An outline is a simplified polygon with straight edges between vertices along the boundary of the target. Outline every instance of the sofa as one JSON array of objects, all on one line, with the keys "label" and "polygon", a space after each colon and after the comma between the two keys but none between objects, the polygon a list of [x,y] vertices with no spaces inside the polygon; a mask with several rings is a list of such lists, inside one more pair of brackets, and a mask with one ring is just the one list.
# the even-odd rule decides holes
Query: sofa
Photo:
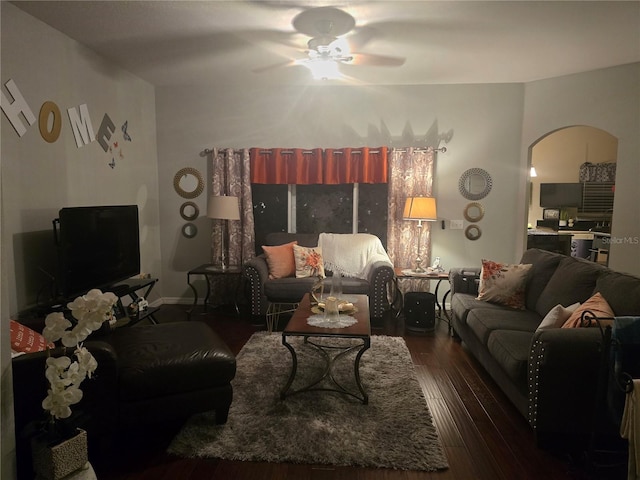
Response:
[{"label": "sofa", "polygon": [[[280,303],[287,304],[300,302],[305,293],[309,293],[317,281],[317,277],[298,278],[294,275],[290,275],[280,278],[270,278],[269,265],[264,251],[243,265],[243,275],[247,282],[249,293],[251,315],[256,323],[263,322],[270,303]],[[388,290],[394,276],[393,266],[385,252],[384,255],[370,255],[361,278],[354,276],[342,276],[342,289],[345,294],[364,294],[369,296],[369,305],[372,324],[381,321],[384,314],[389,308]],[[292,233],[276,232],[268,234],[265,238],[265,246],[279,246],[295,242],[300,246],[309,247],[314,247],[318,246],[320,234]],[[385,251],[379,239],[372,235],[368,235],[375,249]],[[325,272],[326,277],[325,282],[326,288],[330,288],[333,273],[328,267]],[[361,238],[367,234],[354,234]]]},{"label": "sofa", "polygon": [[[71,411],[83,414],[74,421],[88,432],[90,456],[105,453],[111,442],[132,429],[141,430],[149,426],[177,427],[195,413],[215,410],[217,423],[226,422],[233,395],[231,382],[236,372],[236,358],[219,336],[204,323],[193,321],[117,328],[111,333],[94,333],[83,344],[97,360],[98,366],[94,376],[82,383],[83,398]],[[47,350],[15,356],[12,360],[16,441],[19,472],[19,478],[33,478],[29,441],[33,433],[34,423],[46,417],[41,404],[46,395],[48,384],[44,374]]]},{"label": "sofa", "polygon": [[[569,305],[574,310],[573,319],[584,310],[595,311],[595,316],[640,316],[640,278],[611,270],[594,262],[537,249],[529,249],[523,254],[520,265],[529,266],[523,281],[521,309],[495,302],[478,299],[482,267],[454,268],[450,270],[451,298],[451,323],[454,333],[484,368],[532,427],[538,446],[553,448],[581,444],[594,434],[618,435],[620,417],[598,401],[599,372],[607,369],[607,361],[602,354],[604,345],[602,324],[599,328],[564,328],[559,324],[548,324],[549,320],[557,322],[558,312],[565,312],[561,322],[570,314]],[[608,313],[592,302],[603,299],[610,308]]]}]

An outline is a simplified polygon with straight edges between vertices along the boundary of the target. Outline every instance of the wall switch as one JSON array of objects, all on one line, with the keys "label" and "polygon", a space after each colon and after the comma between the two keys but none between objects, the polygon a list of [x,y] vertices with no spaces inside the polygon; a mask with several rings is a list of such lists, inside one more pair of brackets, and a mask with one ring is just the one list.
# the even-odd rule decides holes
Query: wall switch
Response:
[{"label": "wall switch", "polygon": [[450,229],[463,229],[463,220],[450,220]]}]

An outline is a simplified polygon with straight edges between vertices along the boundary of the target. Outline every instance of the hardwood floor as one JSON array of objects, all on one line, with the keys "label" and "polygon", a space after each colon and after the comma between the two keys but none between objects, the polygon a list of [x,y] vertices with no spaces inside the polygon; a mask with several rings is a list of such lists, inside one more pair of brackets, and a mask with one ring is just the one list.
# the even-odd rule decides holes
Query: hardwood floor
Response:
[{"label": "hardwood floor", "polygon": [[[531,428],[460,342],[448,336],[445,321],[438,321],[436,332],[422,336],[404,336],[414,362],[417,374],[447,456],[450,468],[439,472],[424,472],[325,466],[232,461],[212,459],[185,459],[166,455],[165,450],[176,431],[171,429],[157,432],[133,432],[123,437],[108,460],[93,465],[100,480],[229,480],[233,479],[358,480],[512,480],[625,479],[624,471],[605,471],[595,472],[579,462],[536,448]],[[222,337],[236,355],[252,334],[259,329],[243,318],[217,311],[206,315],[195,312],[192,319],[206,322]],[[160,322],[186,321],[185,306],[165,305],[156,316]],[[387,319],[383,327],[373,329],[372,333],[379,335],[404,335],[403,323]]]}]

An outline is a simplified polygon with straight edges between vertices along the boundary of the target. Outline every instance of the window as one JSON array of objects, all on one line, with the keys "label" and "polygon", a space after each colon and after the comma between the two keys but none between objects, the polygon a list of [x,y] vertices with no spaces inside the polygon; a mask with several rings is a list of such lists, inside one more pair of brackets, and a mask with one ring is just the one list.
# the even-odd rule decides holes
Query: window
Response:
[{"label": "window", "polygon": [[279,231],[283,232],[312,233],[326,232],[339,233],[370,233],[379,237],[386,247],[387,209],[387,201],[388,183],[377,184],[303,185],[286,185],[252,184],[252,192],[256,242],[256,250],[259,254],[267,233]]}]

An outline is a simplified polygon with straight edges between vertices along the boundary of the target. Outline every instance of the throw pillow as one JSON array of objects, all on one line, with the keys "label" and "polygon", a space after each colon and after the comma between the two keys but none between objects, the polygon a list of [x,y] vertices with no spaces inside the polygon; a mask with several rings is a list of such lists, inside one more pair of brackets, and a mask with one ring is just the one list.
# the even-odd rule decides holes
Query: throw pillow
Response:
[{"label": "throw pillow", "polygon": [[269,270],[269,278],[272,279],[291,277],[296,273],[295,263],[293,250],[293,246],[297,244],[297,240],[289,243],[277,246],[262,246],[266,259]]},{"label": "throw pillow", "polygon": [[[563,324],[562,328],[575,328],[583,326],[581,323],[582,312],[586,311],[590,311],[597,317],[605,317],[611,319],[608,321],[612,322],[611,318],[614,317],[614,313],[607,301],[601,294],[600,292],[597,292],[577,309],[572,314],[567,321]],[[595,321],[592,321],[591,324],[585,326],[595,326]]]},{"label": "throw pillow", "polygon": [[10,320],[10,329],[11,351],[29,353],[43,351],[47,349],[47,343],[44,337],[39,333],[13,320]]},{"label": "throw pillow", "polygon": [[295,261],[295,274],[296,278],[302,278],[318,276],[324,279],[325,275],[322,253],[322,249],[319,247],[304,247],[297,245],[293,246]]},{"label": "throw pillow", "polygon": [[554,307],[549,311],[540,324],[537,329],[540,330],[559,328],[566,322],[574,311],[581,305],[578,302],[565,308],[563,305],[559,304]]},{"label": "throw pillow", "polygon": [[488,301],[518,309],[525,309],[525,292],[528,276],[533,264],[505,264],[483,259],[479,289],[478,300]]}]

